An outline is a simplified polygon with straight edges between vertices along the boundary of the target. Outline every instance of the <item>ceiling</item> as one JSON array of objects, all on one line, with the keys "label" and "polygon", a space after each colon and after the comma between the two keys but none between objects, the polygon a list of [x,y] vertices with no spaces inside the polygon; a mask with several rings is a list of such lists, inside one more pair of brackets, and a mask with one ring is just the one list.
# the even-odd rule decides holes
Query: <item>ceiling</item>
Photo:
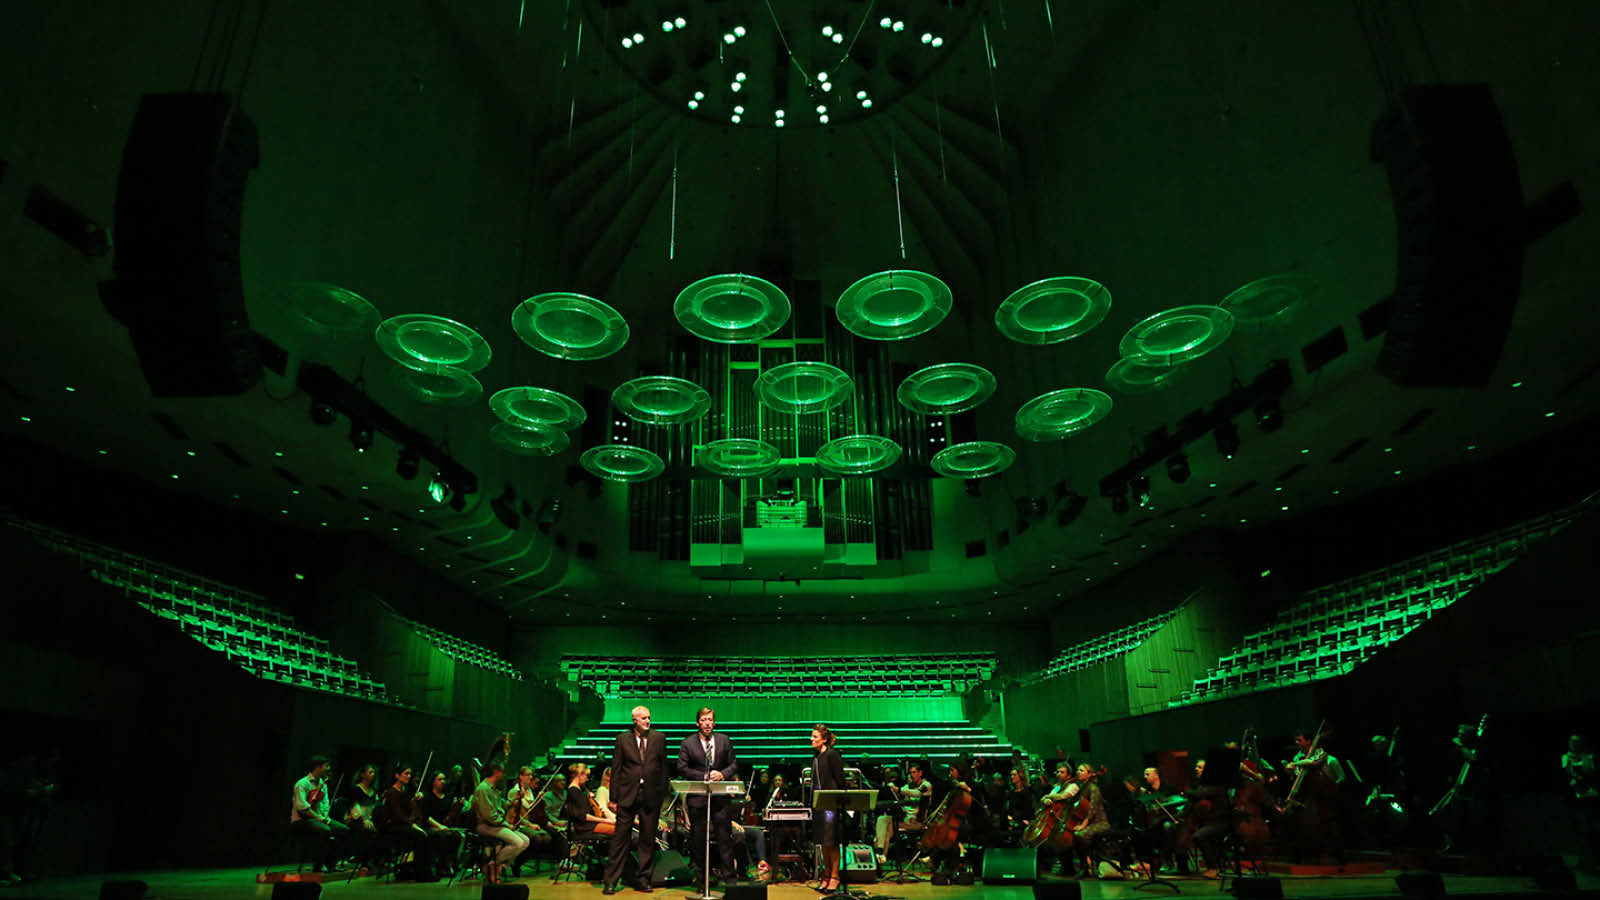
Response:
[{"label": "ceiling", "polygon": [[[1028,620],[1202,530],[1267,528],[1524,443],[1596,414],[1596,222],[1582,215],[1530,247],[1517,311],[1496,375],[1485,389],[1399,389],[1375,372],[1381,337],[1364,337],[1359,316],[1393,287],[1396,224],[1383,169],[1368,158],[1369,132],[1392,86],[1405,81],[1489,82],[1504,114],[1529,200],[1570,179],[1582,194],[1600,172],[1600,140],[1589,108],[1600,65],[1584,44],[1600,12],[1591,4],[1377,4],[949,3],[896,33],[878,21],[903,14],[892,2],[632,2],[366,4],[309,10],[224,2],[216,19],[178,3],[160,17],[80,2],[33,4],[2,40],[9,83],[38,86],[0,98],[1,289],[9,305],[3,428],[97,467],[111,467],[319,534],[370,532],[516,616],[673,614],[687,602],[708,615],[896,621],[935,602],[954,616]],[[485,392],[528,383],[580,396],[659,369],[683,334],[670,309],[678,289],[711,273],[778,271],[830,301],[858,277],[894,267],[934,272],[953,289],[952,313],[937,329],[882,349],[900,367],[974,361],[995,373],[999,389],[975,414],[975,434],[1016,448],[1016,465],[977,487],[933,479],[930,549],[874,565],[784,572],[701,569],[628,547],[628,487],[610,483],[594,494],[570,473],[582,447],[548,459],[509,456],[489,444],[487,403],[457,409],[423,406],[400,390],[373,341],[319,342],[285,310],[285,288],[299,281],[334,282],[370,298],[385,315],[423,311],[469,323],[493,346]],[[111,260],[81,255],[20,215],[30,185],[43,185],[100,222],[110,223],[120,150],[140,94],[212,84],[238,92],[261,133],[261,168],[249,181],[242,248],[251,325],[302,360],[328,363],[479,476],[481,490],[461,513],[428,501],[423,483],[396,478],[392,440],[353,453],[345,420],[319,428],[291,379],[274,375],[240,398],[152,399],[123,330],[96,299]],[[1037,444],[1016,437],[1011,416],[1030,397],[1065,386],[1102,389],[1124,330],[1164,308],[1217,301],[1248,281],[1285,272],[1313,280],[1318,290],[1284,323],[1245,327],[1161,393],[1121,395],[1107,420],[1070,440]],[[1192,477],[1180,486],[1152,470],[1152,507],[1118,516],[1097,495],[1099,478],[1123,464],[1151,431],[1214,403],[1282,358],[1293,373],[1281,430],[1265,434],[1244,414],[1240,452],[1227,460],[1207,436],[1188,447]],[[567,289],[603,298],[629,321],[628,346],[603,361],[546,358],[515,338],[508,313],[523,297]],[[1057,274],[1094,277],[1114,296],[1109,318],[1085,337],[1040,348],[1010,343],[994,330],[994,309],[1015,287]],[[507,532],[487,502],[509,484],[532,512],[559,500],[560,520]],[[1338,328],[1349,350],[1309,373],[1301,349]],[[1070,525],[1056,525],[1061,482],[1091,501]],[[829,124],[808,108],[820,72],[833,69]],[[710,53],[736,24],[748,31],[732,52]],[[731,70],[750,65],[750,92],[729,92]],[[858,83],[878,98],[870,110],[854,105]],[[841,47],[820,31],[832,23],[852,36]],[[623,49],[620,38],[653,28],[643,46]],[[1017,501],[1038,497],[1046,514],[1020,513]],[[941,48],[920,44],[928,29],[944,31]]]}]

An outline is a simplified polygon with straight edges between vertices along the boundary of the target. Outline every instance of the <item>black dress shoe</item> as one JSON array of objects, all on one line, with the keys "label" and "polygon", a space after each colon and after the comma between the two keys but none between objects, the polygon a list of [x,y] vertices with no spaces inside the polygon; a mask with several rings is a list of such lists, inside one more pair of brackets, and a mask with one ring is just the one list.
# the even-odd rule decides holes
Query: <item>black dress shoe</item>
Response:
[{"label": "black dress shoe", "polygon": [[613,883],[605,883],[603,887],[603,895],[613,895],[619,893],[619,889],[617,885]]}]

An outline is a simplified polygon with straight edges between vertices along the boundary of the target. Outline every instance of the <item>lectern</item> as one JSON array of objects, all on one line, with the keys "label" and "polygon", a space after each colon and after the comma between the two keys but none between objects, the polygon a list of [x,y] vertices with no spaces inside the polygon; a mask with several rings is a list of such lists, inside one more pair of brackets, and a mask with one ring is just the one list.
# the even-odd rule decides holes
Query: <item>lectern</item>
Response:
[{"label": "lectern", "polygon": [[738,781],[711,781],[671,780],[670,785],[674,792],[683,797],[700,796],[706,797],[705,810],[705,837],[702,861],[702,891],[699,895],[690,894],[700,900],[718,900],[718,896],[713,894],[709,890],[710,865],[709,865],[711,798],[718,796],[740,796],[746,792],[746,784]]}]

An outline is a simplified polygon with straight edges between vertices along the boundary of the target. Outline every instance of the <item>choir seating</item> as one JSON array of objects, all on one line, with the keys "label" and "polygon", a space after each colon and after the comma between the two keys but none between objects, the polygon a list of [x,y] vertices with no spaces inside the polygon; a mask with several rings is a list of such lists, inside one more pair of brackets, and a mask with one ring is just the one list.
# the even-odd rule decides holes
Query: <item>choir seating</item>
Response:
[{"label": "choir seating", "polygon": [[858,696],[900,696],[960,694],[993,676],[996,665],[995,654],[979,652],[937,653],[867,656],[727,657],[639,657],[584,655],[564,655],[559,666],[568,679],[590,687],[607,700],[619,697],[732,696],[806,697],[824,693]]}]

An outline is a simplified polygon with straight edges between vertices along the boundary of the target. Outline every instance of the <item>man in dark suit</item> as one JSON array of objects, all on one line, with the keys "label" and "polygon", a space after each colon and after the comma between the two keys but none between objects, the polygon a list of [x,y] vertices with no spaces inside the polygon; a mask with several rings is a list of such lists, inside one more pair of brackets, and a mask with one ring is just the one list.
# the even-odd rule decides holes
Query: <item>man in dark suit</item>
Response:
[{"label": "man in dark suit", "polygon": [[617,816],[604,878],[604,894],[617,894],[632,834],[637,826],[638,875],[637,888],[647,893],[653,889],[650,875],[656,846],[656,833],[665,787],[665,738],[659,733],[650,729],[650,710],[640,705],[632,710],[633,728],[618,735],[614,743],[610,806]]},{"label": "man in dark suit", "polygon": [[[677,765],[679,778],[698,781],[737,781],[738,767],[730,739],[724,734],[715,732],[715,713],[710,707],[704,707],[697,712],[697,732],[684,738],[679,750]],[[731,796],[718,796],[711,799],[711,826],[720,864],[720,875],[725,880],[732,878],[734,871],[734,856],[731,829]],[[708,865],[705,855],[706,801],[705,796],[689,796],[686,813],[691,829],[690,851],[697,865]]]}]

